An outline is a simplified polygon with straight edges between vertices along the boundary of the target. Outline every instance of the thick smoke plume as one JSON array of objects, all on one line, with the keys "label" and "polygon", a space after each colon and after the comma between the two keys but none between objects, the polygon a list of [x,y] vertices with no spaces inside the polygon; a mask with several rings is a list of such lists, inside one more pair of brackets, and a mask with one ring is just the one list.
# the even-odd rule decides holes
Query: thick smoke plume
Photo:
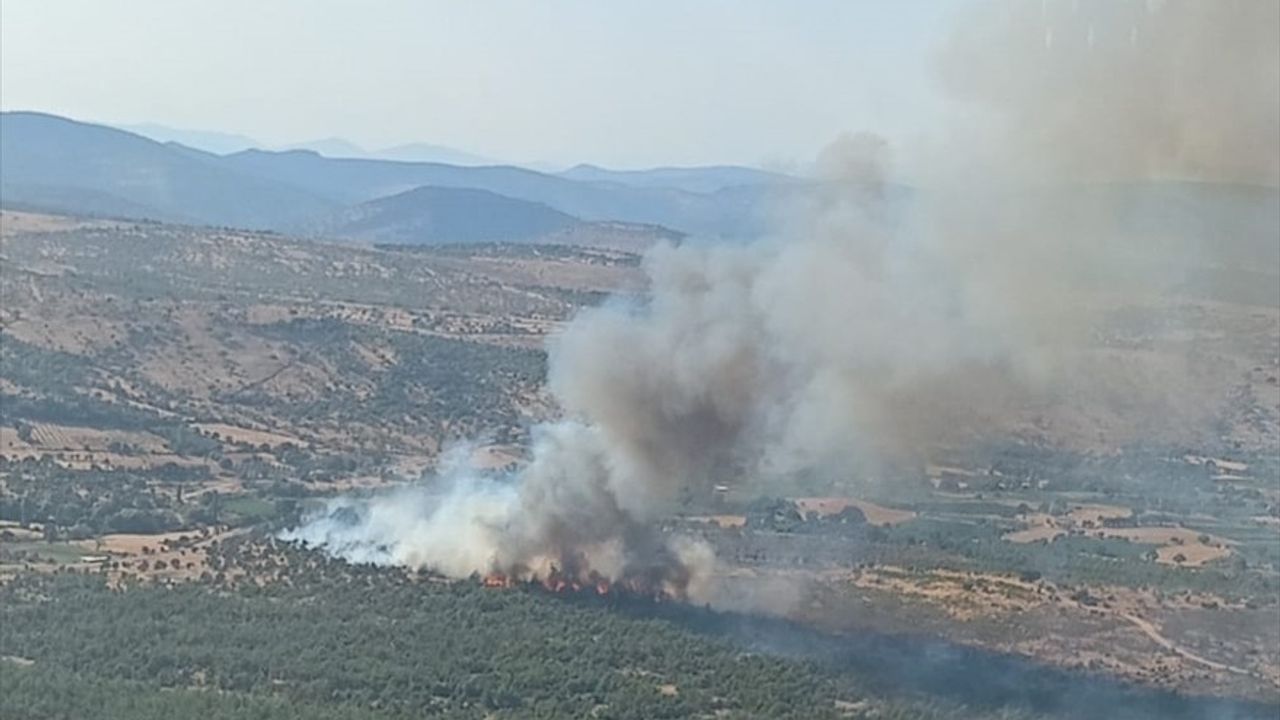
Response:
[{"label": "thick smoke plume", "polygon": [[[812,184],[779,200],[777,236],[747,245],[659,245],[644,260],[650,289],[644,302],[615,301],[581,313],[550,344],[548,383],[564,418],[536,427],[529,463],[512,476],[494,476],[447,461],[433,490],[406,490],[366,502],[340,501],[290,535],[354,559],[430,568],[452,576],[483,575],[617,583],[703,599],[713,559],[704,545],[659,531],[659,520],[684,497],[705,495],[716,482],[757,483],[779,494],[797,477],[846,476],[997,428],[1010,402],[1054,404],[1093,368],[1069,349],[1089,330],[1096,313],[1085,294],[1158,292],[1169,283],[1167,255],[1153,266],[1142,245],[1123,242],[1143,209],[1061,199],[1057,183],[1087,180],[1134,181],[1163,177],[1275,182],[1278,134],[1276,4],[1264,2],[1081,2],[984,3],[946,48],[945,84],[962,103],[977,103],[933,148],[937,162],[914,170],[915,190],[895,183],[894,148],[873,134],[843,137],[821,154]],[[1129,411],[1153,418],[1167,414],[1167,396],[1131,396]]]},{"label": "thick smoke plume", "polygon": [[1006,172],[1018,170],[1027,181],[1060,179],[1126,181],[1144,178],[1186,179],[1275,185],[1280,179],[1280,15],[1280,4],[1271,0],[997,0],[978,3],[964,12],[938,60],[945,89],[976,113],[973,123],[958,129],[969,143],[980,133],[987,138],[983,151]]}]

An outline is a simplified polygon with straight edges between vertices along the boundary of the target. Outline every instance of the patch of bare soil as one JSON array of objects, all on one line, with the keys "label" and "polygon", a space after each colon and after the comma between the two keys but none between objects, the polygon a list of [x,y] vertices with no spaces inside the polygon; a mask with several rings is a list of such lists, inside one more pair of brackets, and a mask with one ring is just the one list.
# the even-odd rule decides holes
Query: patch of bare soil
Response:
[{"label": "patch of bare soil", "polygon": [[1073,507],[1067,514],[1072,524],[1088,528],[1090,524],[1101,525],[1104,520],[1126,518],[1133,515],[1132,509],[1120,506],[1096,504],[1087,504]]},{"label": "patch of bare soil", "polygon": [[1168,564],[1195,567],[1231,554],[1232,541],[1191,529],[1178,527],[1140,527],[1136,528],[1102,528],[1092,533],[1097,537],[1126,538],[1135,542],[1157,545],[1157,561]]},{"label": "patch of bare soil", "polygon": [[36,213],[5,210],[0,212],[0,238],[21,234],[55,232],[87,227],[103,227],[120,224],[101,220],[92,220],[63,216],[48,215]]},{"label": "patch of bare soil", "polygon": [[5,537],[10,536],[16,540],[37,540],[42,538],[43,534],[38,527],[23,527],[18,522],[12,521],[0,521],[0,537]]},{"label": "patch of bare soil", "polygon": [[1042,585],[999,574],[937,570],[921,573],[892,566],[880,566],[853,571],[847,578],[855,587],[887,590],[900,595],[912,596],[939,606],[951,617],[958,620],[966,620],[992,613],[1022,612],[1046,601],[1045,589]]},{"label": "patch of bare soil", "polygon": [[744,515],[722,514],[715,515],[691,516],[686,518],[688,521],[702,523],[713,524],[723,529],[740,528],[745,527],[747,519]]},{"label": "patch of bare soil", "polygon": [[75,543],[98,557],[86,558],[85,566],[98,566],[105,563],[110,581],[117,584],[126,576],[152,581],[183,581],[196,579],[208,570],[207,553],[211,545],[243,533],[244,529],[232,529],[219,532],[204,528],[197,531],[185,531],[157,534],[111,534]]},{"label": "patch of bare soil", "polygon": [[1196,567],[1231,555],[1232,541],[1188,528],[1161,526],[1131,527],[1105,527],[1105,521],[1131,517],[1132,510],[1121,506],[1093,504],[1075,506],[1063,516],[1054,516],[1043,513],[1029,513],[1021,518],[1026,527],[1003,535],[1004,540],[1017,543],[1050,542],[1064,535],[1073,534],[1099,538],[1123,538],[1133,542],[1158,546],[1156,550],[1156,560],[1161,563],[1189,567]]},{"label": "patch of bare soil", "polygon": [[1005,534],[1002,539],[1016,543],[1030,543],[1044,541],[1050,542],[1061,536],[1067,534],[1065,530],[1053,524],[1043,523],[1045,524],[1034,524],[1024,529]]},{"label": "patch of bare soil", "polygon": [[197,423],[192,425],[205,434],[212,436],[217,435],[219,439],[234,443],[239,443],[257,446],[266,445],[273,448],[289,443],[299,447],[305,447],[307,443],[294,436],[280,433],[218,423]]},{"label": "patch of bare soil", "polygon": [[521,462],[524,457],[519,448],[512,446],[500,446],[493,445],[477,448],[471,453],[470,463],[477,468],[488,470],[500,470]]}]

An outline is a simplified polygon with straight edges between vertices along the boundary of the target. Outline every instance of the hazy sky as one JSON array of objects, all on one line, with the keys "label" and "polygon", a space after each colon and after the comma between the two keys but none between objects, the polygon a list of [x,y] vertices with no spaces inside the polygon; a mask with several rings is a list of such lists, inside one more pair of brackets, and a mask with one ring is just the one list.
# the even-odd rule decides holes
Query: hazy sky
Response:
[{"label": "hazy sky", "polygon": [[616,166],[726,162],[757,164],[805,160],[842,131],[874,129],[892,137],[926,125],[938,109],[932,99],[932,48],[945,29],[954,0],[762,2],[757,0],[608,2],[561,0],[445,2],[325,0],[4,0],[0,5],[0,103],[6,109],[43,110],[86,120],[119,123],[155,122],[177,127],[242,133],[274,145],[338,135],[369,148],[418,141],[442,144],[508,161],[592,162]]}]

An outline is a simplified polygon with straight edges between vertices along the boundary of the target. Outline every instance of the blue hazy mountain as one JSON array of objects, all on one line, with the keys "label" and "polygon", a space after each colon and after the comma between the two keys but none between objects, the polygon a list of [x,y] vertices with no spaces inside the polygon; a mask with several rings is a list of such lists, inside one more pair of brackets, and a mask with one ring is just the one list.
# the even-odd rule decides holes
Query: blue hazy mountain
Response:
[{"label": "blue hazy mountain", "polygon": [[[490,165],[498,163],[489,158],[441,145],[422,142],[406,143],[375,150],[367,150],[359,145],[340,137],[331,137],[303,142],[291,143],[273,148],[279,150],[311,150],[327,157],[377,159],[412,162],[431,162],[461,165]],[[176,143],[191,148],[218,155],[224,155],[251,149],[272,149],[271,145],[242,134],[203,130],[178,128],[155,123],[113,124],[109,126],[164,143]]]},{"label": "blue hazy mountain", "polygon": [[[354,143],[338,137],[329,137],[309,141],[289,144],[279,149],[286,151],[299,150],[314,152],[323,156],[333,158],[365,158],[370,156],[367,151]],[[261,149],[261,144],[254,149]]]},{"label": "blue hazy mountain", "polygon": [[[116,129],[33,112],[0,113],[0,200],[7,206],[291,231],[344,227],[368,235],[404,233],[408,227],[445,227],[461,237],[463,217],[476,224],[481,235],[547,221],[556,213],[586,222],[619,222],[659,226],[696,236],[742,239],[762,235],[778,208],[818,207],[842,190],[749,168],[722,167],[613,171],[582,165],[558,175],[502,165],[472,167],[442,163],[327,157],[311,150],[271,151],[252,149],[221,155],[172,142],[163,143]],[[1177,181],[1055,185],[1016,192],[1000,202],[1035,210],[1034,217],[1059,216],[1070,232],[1143,239],[1136,251],[1173,257],[1189,247],[1207,262],[1274,269],[1280,262],[1280,190],[1272,187]],[[906,186],[885,188],[890,217],[910,219],[925,195]],[[488,194],[446,193],[446,189],[476,190]]]},{"label": "blue hazy mountain", "polygon": [[576,181],[512,166],[467,167],[437,163],[400,162],[347,158],[330,158],[308,151],[277,152],[250,150],[218,158],[221,167],[296,187],[338,203],[351,205],[425,186],[479,189],[517,199],[540,203],[584,220],[609,220],[660,225],[695,235],[737,237],[759,232],[758,201],[769,191],[767,186],[729,188],[713,193],[694,193],[674,188],[644,187]]},{"label": "blue hazy mountain", "polygon": [[581,164],[556,174],[564,178],[586,182],[611,183],[635,187],[667,187],[697,193],[712,193],[726,188],[738,186],[762,186],[797,182],[793,177],[748,167],[736,166],[670,167],[637,170],[611,170],[588,164]]},{"label": "blue hazy mountain", "polygon": [[677,231],[715,235],[732,235],[751,228],[753,198],[738,190],[702,195],[669,188],[640,188],[579,182],[510,166],[466,167],[446,164],[325,157],[309,150],[275,152],[252,149],[223,156],[174,143],[162,143],[120,130],[41,113],[13,112],[0,114],[0,133],[4,155],[0,170],[5,204],[76,213],[110,214],[173,221],[294,231],[314,227],[341,209],[422,187],[469,188],[530,202],[588,221],[618,221],[668,226]]},{"label": "blue hazy mountain", "polygon": [[372,152],[371,156],[378,159],[411,162],[425,162],[469,166],[491,165],[498,164],[492,159],[457,149],[434,144],[418,142],[393,146]]},{"label": "blue hazy mountain", "polygon": [[420,187],[402,193],[369,201],[340,211],[319,229],[322,234],[381,243],[417,245],[451,243],[488,242],[521,242],[545,236],[581,223],[578,219],[543,204],[514,199],[483,190],[464,188]]},{"label": "blue hazy mountain", "polygon": [[260,142],[250,137],[240,134],[212,131],[175,128],[154,123],[139,123],[141,124],[113,125],[113,127],[163,143],[176,143],[192,148],[216,154],[226,154],[263,146]]},{"label": "blue hazy mountain", "polygon": [[0,113],[0,181],[3,185],[3,201],[10,205],[25,204],[67,212],[92,212],[251,228],[278,228],[332,211],[335,204],[301,188],[240,172],[210,160],[219,157],[166,144],[114,128],[78,122],[51,115],[29,112]]},{"label": "blue hazy mountain", "polygon": [[[444,146],[421,142],[403,144],[376,150],[368,150],[357,144],[339,137],[331,137],[311,141],[286,145],[277,149],[282,151],[299,150],[309,150],[328,158],[354,158],[359,159],[438,163],[465,166],[492,165],[496,163],[490,159]],[[257,149],[270,150],[261,145],[252,146]]]}]

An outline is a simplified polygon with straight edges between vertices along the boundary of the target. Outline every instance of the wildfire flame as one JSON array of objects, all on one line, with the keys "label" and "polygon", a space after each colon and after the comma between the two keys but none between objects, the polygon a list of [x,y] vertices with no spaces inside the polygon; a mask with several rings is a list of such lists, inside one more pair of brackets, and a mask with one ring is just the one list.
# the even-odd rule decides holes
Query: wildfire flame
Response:
[{"label": "wildfire flame", "polygon": [[519,586],[534,587],[555,594],[567,594],[590,593],[604,597],[617,597],[624,596],[648,598],[656,602],[671,599],[681,599],[667,587],[657,586],[637,578],[627,578],[615,581],[592,572],[585,578],[571,577],[554,568],[544,577],[531,576],[523,579],[495,571],[479,579],[483,587],[493,589],[511,589]]},{"label": "wildfire flame", "polygon": [[516,584],[514,579],[502,574],[494,573],[485,576],[482,580],[482,585],[487,588],[511,588]]}]

